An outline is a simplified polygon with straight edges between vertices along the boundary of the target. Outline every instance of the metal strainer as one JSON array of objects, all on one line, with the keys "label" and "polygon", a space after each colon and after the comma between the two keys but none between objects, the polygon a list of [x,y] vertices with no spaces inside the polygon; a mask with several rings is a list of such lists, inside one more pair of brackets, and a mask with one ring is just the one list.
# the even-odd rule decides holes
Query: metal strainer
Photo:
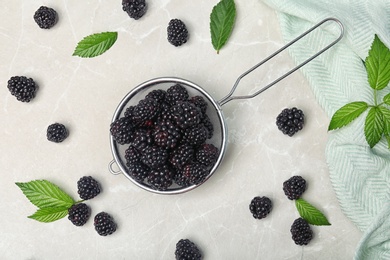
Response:
[{"label": "metal strainer", "polygon": [[[344,29],[342,24],[338,19],[332,18],[327,18],[317,24],[265,59],[248,70],[238,77],[230,92],[225,97],[218,101],[213,98],[206,90],[194,83],[184,79],[172,77],[164,77],[152,79],[141,84],[130,91],[122,100],[119,104],[112,118],[112,122],[123,116],[127,107],[136,105],[142,99],[151,91],[157,89],[167,90],[171,85],[179,84],[185,87],[191,96],[200,95],[207,101],[208,105],[207,113],[214,127],[214,136],[206,142],[211,143],[219,149],[219,155],[217,160],[203,183],[212,176],[222,162],[225,152],[227,144],[227,128],[222,110],[222,106],[228,102],[235,99],[247,99],[255,97],[294,72],[327,50],[340,41],[344,34]],[[319,51],[311,57],[259,90],[252,94],[240,96],[233,96],[234,93],[241,79],[274,57],[305,36],[322,25],[328,22],[334,22],[339,26],[340,32],[338,38]],[[113,155],[113,159],[109,164],[109,169],[112,174],[117,174],[122,173],[131,181],[136,185],[148,191],[160,194],[180,194],[191,190],[202,184],[186,187],[181,187],[173,185],[167,190],[163,191],[155,190],[146,183],[137,182],[128,172],[128,167],[126,166],[125,151],[128,146],[118,144],[111,135],[110,138],[111,150]],[[114,169],[114,164],[118,166],[118,170]]]}]

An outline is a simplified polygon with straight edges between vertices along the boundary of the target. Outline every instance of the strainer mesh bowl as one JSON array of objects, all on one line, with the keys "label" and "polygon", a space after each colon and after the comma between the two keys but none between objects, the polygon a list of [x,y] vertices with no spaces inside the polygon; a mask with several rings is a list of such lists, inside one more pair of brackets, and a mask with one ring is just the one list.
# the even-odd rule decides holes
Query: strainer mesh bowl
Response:
[{"label": "strainer mesh bowl", "polygon": [[189,81],[179,78],[165,77],[150,80],[139,85],[130,91],[122,100],[119,104],[113,116],[112,121],[113,122],[119,118],[123,117],[125,112],[128,107],[137,105],[150,91],[159,89],[166,90],[170,87],[176,84],[179,84],[186,88],[190,96],[202,96],[207,103],[208,104],[207,113],[214,127],[214,133],[212,138],[206,140],[206,143],[212,144],[219,149],[219,155],[217,160],[210,170],[209,174],[201,184],[188,186],[189,187],[181,187],[176,184],[174,184],[164,191],[156,190],[146,182],[141,183],[135,180],[129,173],[129,169],[126,165],[125,152],[129,145],[119,145],[110,134],[110,140],[111,148],[114,159],[120,170],[128,179],[138,186],[148,191],[160,194],[177,194],[189,191],[199,186],[211,177],[220,164],[225,153],[226,145],[226,140],[227,130],[222,111],[219,105],[204,89]]}]

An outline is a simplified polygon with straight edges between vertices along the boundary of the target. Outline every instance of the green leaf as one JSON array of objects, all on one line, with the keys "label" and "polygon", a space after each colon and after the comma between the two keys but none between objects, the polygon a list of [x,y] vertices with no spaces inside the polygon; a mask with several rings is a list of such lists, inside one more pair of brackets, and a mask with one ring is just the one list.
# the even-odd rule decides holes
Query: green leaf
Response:
[{"label": "green leaf", "polygon": [[368,80],[370,85],[373,89],[380,90],[386,87],[390,80],[390,51],[381,41],[376,34],[370,50],[366,59],[366,67],[368,75]]},{"label": "green leaf", "polygon": [[369,111],[366,118],[364,130],[365,136],[367,141],[371,148],[375,146],[380,140],[384,132],[384,127],[383,116],[381,112],[378,107],[372,107]]},{"label": "green leaf", "polygon": [[316,208],[312,205],[300,197],[299,199],[295,200],[295,204],[298,211],[301,217],[306,220],[309,224],[321,226],[319,225],[331,225],[323,213]]},{"label": "green leaf", "polygon": [[236,15],[236,9],[234,0],[221,0],[217,5],[213,7],[212,12],[210,16],[210,26],[211,38],[212,44],[215,50],[219,53],[219,51],[225,44],[229,38],[231,33],[233,29],[234,24]]},{"label": "green leaf", "polygon": [[75,203],[73,199],[67,194],[54,184],[46,180],[36,180],[25,183],[15,183],[21,189],[24,194],[30,201],[33,204],[39,208],[60,207],[69,208]]},{"label": "green leaf", "polygon": [[64,207],[55,207],[51,208],[41,208],[36,211],[33,215],[27,217],[41,222],[49,223],[47,222],[52,222],[60,219],[64,217],[68,214],[68,208]]},{"label": "green leaf", "polygon": [[117,32],[102,32],[104,33],[99,33],[90,35],[82,39],[77,45],[73,54],[73,56],[79,56],[85,58],[90,58],[98,56],[102,54],[112,47],[112,45],[116,42],[117,38]]},{"label": "green leaf", "polygon": [[385,95],[383,99],[383,101],[385,104],[390,105],[390,93],[386,95]]},{"label": "green leaf", "polygon": [[336,111],[331,120],[329,125],[328,130],[332,130],[340,128],[350,123],[360,115],[368,108],[368,104],[365,102],[360,101],[358,102],[354,102],[347,104]]},{"label": "green leaf", "polygon": [[378,108],[381,114],[382,114],[384,126],[384,133],[386,136],[390,136],[390,110],[387,108],[382,106],[378,106],[380,107]]}]

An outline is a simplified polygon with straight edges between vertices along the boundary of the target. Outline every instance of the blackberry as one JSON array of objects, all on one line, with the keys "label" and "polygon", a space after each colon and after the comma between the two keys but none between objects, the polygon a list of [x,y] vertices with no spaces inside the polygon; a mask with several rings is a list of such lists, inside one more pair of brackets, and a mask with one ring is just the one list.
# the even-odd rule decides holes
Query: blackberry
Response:
[{"label": "blackberry", "polygon": [[145,0],[123,0],[122,3],[122,9],[132,18],[136,20],[140,19],[146,12],[147,10],[147,4],[146,4]]},{"label": "blackberry", "polygon": [[152,138],[152,134],[151,130],[141,129],[139,129],[135,131],[132,137],[132,144],[137,150],[142,152],[143,151],[148,147],[152,146],[153,141]]},{"label": "blackberry", "polygon": [[160,113],[156,121],[157,123],[163,121],[169,120],[171,121],[173,120],[171,110],[171,105],[165,101],[160,104]]},{"label": "blackberry", "polygon": [[209,172],[205,166],[197,162],[192,162],[192,163],[185,165],[183,169],[182,170],[183,175],[188,179],[191,184],[195,184],[196,185],[200,184],[205,180],[209,173]]},{"label": "blackberry", "polygon": [[302,218],[297,218],[293,223],[291,227],[290,231],[292,235],[292,238],[297,245],[306,245],[310,242],[313,237],[313,233],[307,221]]},{"label": "blackberry", "polygon": [[68,210],[68,218],[74,225],[78,226],[82,226],[86,223],[90,216],[90,208],[84,203],[73,204]]},{"label": "blackberry", "polygon": [[187,187],[191,185],[191,184],[188,178],[184,176],[182,171],[177,171],[175,175],[173,177],[173,181],[178,185],[182,187]]},{"label": "blackberry", "polygon": [[139,152],[134,146],[130,146],[126,149],[125,153],[126,165],[129,167],[134,164],[140,161],[141,154]]},{"label": "blackberry", "polygon": [[49,125],[47,129],[47,139],[50,141],[57,143],[59,143],[63,141],[67,138],[68,134],[68,131],[64,125],[59,123],[55,123],[50,125]]},{"label": "blackberry", "polygon": [[132,136],[134,128],[134,125],[130,117],[122,117],[118,119],[117,119],[113,122],[112,122],[110,126],[110,130],[111,134],[116,142],[123,145],[124,144],[129,144],[132,140]]},{"label": "blackberry", "polygon": [[212,123],[208,115],[206,114],[204,114],[202,119],[201,122],[206,128],[208,130],[208,134],[207,138],[209,139],[213,137],[214,132],[214,128]]},{"label": "blackberry", "polygon": [[141,161],[146,165],[152,168],[156,168],[165,164],[167,160],[168,154],[168,153],[165,149],[155,146],[150,146],[152,147],[147,147],[143,152],[142,156],[141,157]]},{"label": "blackberry", "polygon": [[141,183],[142,183],[149,174],[150,172],[150,168],[140,162],[135,162],[129,166],[129,174],[137,181]]},{"label": "blackberry", "polygon": [[177,126],[173,125],[173,123],[168,120],[167,121],[163,121],[159,122],[154,131],[153,138],[154,136],[154,141],[156,145],[165,148],[171,148],[169,149],[175,148],[181,137],[180,130]]},{"label": "blackberry", "polygon": [[283,190],[286,196],[291,200],[295,200],[299,198],[304,192],[306,189],[306,180],[300,176],[294,176],[284,182],[283,185]]},{"label": "blackberry", "polygon": [[167,30],[167,38],[170,43],[176,47],[180,46],[187,42],[188,38],[188,31],[185,24],[179,19],[171,19],[168,25]]},{"label": "blackberry", "polygon": [[304,114],[302,110],[298,109],[294,107],[290,109],[286,108],[277,116],[276,121],[276,126],[277,124],[279,130],[283,132],[285,135],[292,136],[299,131],[303,129],[304,121]]},{"label": "blackberry", "polygon": [[175,84],[167,89],[166,100],[170,105],[174,105],[179,101],[187,101],[189,97],[188,90],[187,92],[186,88],[179,84]]},{"label": "blackberry", "polygon": [[49,7],[43,6],[41,6],[34,14],[33,18],[40,28],[45,29],[49,29],[51,28],[57,23],[58,19],[57,12],[53,9]]},{"label": "blackberry", "polygon": [[185,142],[189,144],[194,146],[198,146],[204,143],[205,143],[206,140],[208,136],[208,132],[206,128],[205,128],[203,124],[197,124],[199,125],[192,126],[185,129],[184,128],[183,138],[183,142]]},{"label": "blackberry", "polygon": [[196,161],[206,166],[206,167],[213,166],[217,159],[219,155],[219,149],[216,147],[214,145],[205,143],[199,147],[195,154]]},{"label": "blackberry", "polygon": [[253,198],[249,206],[250,211],[252,214],[254,218],[259,219],[265,218],[271,211],[272,209],[272,201],[267,197],[260,197],[258,196]]},{"label": "blackberry", "polygon": [[194,154],[194,150],[192,146],[188,144],[182,144],[172,151],[170,155],[172,156],[169,159],[170,162],[175,168],[180,169],[189,162],[193,159]]},{"label": "blackberry", "polygon": [[169,186],[171,186],[173,181],[173,177],[174,173],[170,167],[166,165],[162,166],[151,170],[147,178],[148,183],[152,186],[153,189],[160,190],[167,190]]},{"label": "blackberry", "polygon": [[136,106],[128,106],[130,107],[126,108],[124,115],[125,117],[129,117],[130,119],[134,120],[134,113],[133,115],[135,107]]},{"label": "blackberry", "polygon": [[175,255],[176,260],[201,260],[202,258],[202,254],[196,244],[188,239],[181,239],[177,242],[176,246]]},{"label": "blackberry", "polygon": [[200,109],[196,108],[194,104],[185,101],[181,101],[174,105],[171,110],[173,119],[175,120],[175,122],[179,127],[184,129],[191,126],[198,125],[200,121],[201,116]]},{"label": "blackberry", "polygon": [[94,223],[95,229],[99,235],[104,236],[110,235],[114,233],[116,231],[117,227],[117,226],[112,217],[112,216],[105,212],[101,212],[97,214],[94,219]]},{"label": "blackberry", "polygon": [[100,194],[101,190],[100,185],[95,179],[90,176],[83,176],[85,177],[81,177],[77,183],[78,189],[78,193],[81,199],[86,200],[92,199],[93,198]]},{"label": "blackberry", "polygon": [[192,96],[189,101],[195,105],[195,106],[199,108],[202,113],[205,114],[207,110],[208,104],[205,99],[201,96]]},{"label": "blackberry", "polygon": [[156,116],[159,111],[159,106],[158,102],[154,99],[142,99],[136,106],[133,111],[133,116],[135,121],[142,124],[146,121],[151,120]]},{"label": "blackberry", "polygon": [[155,100],[159,103],[161,103],[165,100],[166,92],[167,91],[160,89],[156,89],[158,90],[153,90],[146,95],[145,97],[146,99],[150,98]]},{"label": "blackberry", "polygon": [[28,78],[24,76],[12,76],[8,81],[8,88],[12,95],[16,97],[18,101],[25,102],[29,102],[35,97],[36,91],[38,87],[32,78]]}]

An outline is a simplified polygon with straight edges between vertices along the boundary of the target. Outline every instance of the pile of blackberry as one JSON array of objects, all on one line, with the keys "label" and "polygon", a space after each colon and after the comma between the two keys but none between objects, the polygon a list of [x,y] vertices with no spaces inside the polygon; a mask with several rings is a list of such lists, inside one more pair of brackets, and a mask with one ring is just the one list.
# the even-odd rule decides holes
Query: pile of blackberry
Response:
[{"label": "pile of blackberry", "polygon": [[110,124],[110,130],[112,137],[119,145],[126,145],[125,157],[129,175],[139,182],[147,184],[156,190],[166,190],[173,185],[184,187],[201,184],[209,174],[219,155],[219,149],[206,141],[213,137],[213,126],[206,112],[208,104],[202,96],[190,96],[186,88],[179,84],[174,84],[166,90],[158,89],[150,92],[137,104],[126,109],[123,115]]}]

